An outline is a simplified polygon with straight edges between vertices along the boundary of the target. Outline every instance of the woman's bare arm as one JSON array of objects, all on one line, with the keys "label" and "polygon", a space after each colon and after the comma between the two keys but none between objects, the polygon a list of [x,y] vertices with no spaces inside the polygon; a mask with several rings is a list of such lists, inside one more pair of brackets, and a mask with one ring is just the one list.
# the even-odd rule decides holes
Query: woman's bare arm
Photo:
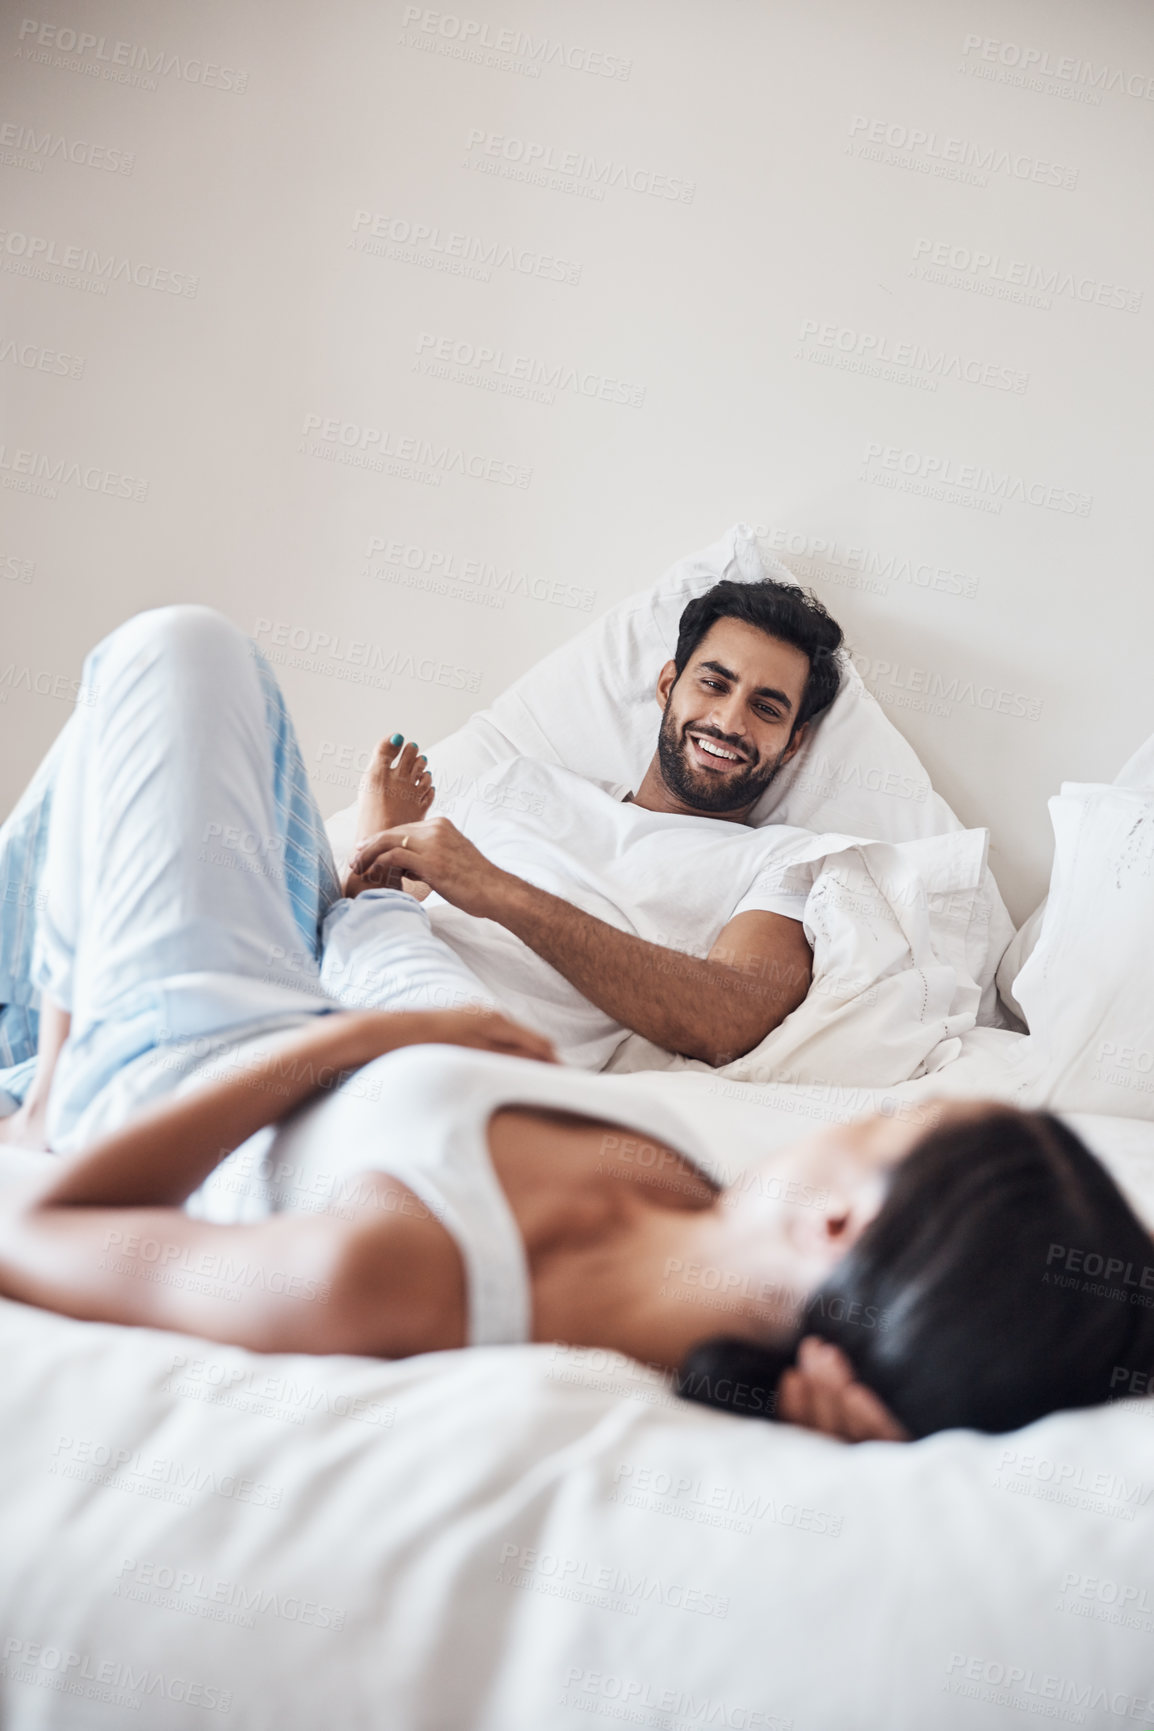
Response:
[{"label": "woman's bare arm", "polygon": [[314,1018],[308,1027],[287,1036],[271,1051],[224,1080],[143,1111],[129,1123],[67,1161],[44,1179],[37,1206],[175,1206],[184,1202],[226,1155],[262,1127],[278,1120],[314,1094],[339,1082],[343,1075],[392,1050],[414,1044],[446,1042],[552,1061],[554,1051],[548,1041],[491,1010],[479,1009],[448,1012],[336,1012]]},{"label": "woman's bare arm", "polygon": [[[217,1225],[192,1219],[178,1206],[233,1147],[351,1069],[404,1044],[448,1042],[550,1060],[549,1043],[491,1010],[449,1012],[333,1013],[287,1039],[244,1073],[148,1111],[52,1171],[0,1192],[0,1295],[80,1318],[175,1329],[264,1351],[335,1352],[419,1350],[455,1341],[461,1271],[444,1230],[422,1210],[410,1220],[383,1206],[375,1219],[283,1215],[252,1225]],[[413,1316],[367,1316],[363,1272],[366,1251],[400,1306],[413,1288]],[[419,1291],[426,1261],[432,1278]],[[374,1174],[387,1187],[397,1182]]]},{"label": "woman's bare arm", "polygon": [[194,1220],[178,1208],[62,1208],[6,1205],[0,1212],[0,1290],[6,1297],[79,1319],[170,1329],[261,1351],[324,1352],[347,1351],[342,1306],[331,1302],[351,1223],[333,1216],[278,1216],[250,1225],[220,1225]]},{"label": "woman's bare arm", "polygon": [[281,1118],[315,1093],[340,1081],[343,1075],[405,1041],[405,1018],[340,1012],[314,1017],[305,1028],[293,1030],[262,1056],[231,1071],[224,1079],[201,1085],[193,1093],[145,1108],[126,1124],[70,1158],[44,1179],[36,1203],[40,1207],[181,1205],[229,1152],[261,1128]]}]

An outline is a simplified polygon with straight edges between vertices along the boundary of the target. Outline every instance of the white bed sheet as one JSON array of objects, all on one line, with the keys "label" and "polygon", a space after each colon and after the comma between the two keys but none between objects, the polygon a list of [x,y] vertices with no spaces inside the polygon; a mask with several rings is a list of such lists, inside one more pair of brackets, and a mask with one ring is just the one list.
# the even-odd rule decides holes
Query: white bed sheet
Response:
[{"label": "white bed sheet", "polygon": [[[1005,1438],[950,1432],[915,1445],[856,1447],[675,1402],[661,1377],[613,1354],[546,1347],[473,1350],[389,1364],[346,1358],[266,1357],[170,1334],[83,1323],[0,1302],[0,1698],[5,1731],[185,1731],[219,1723],[256,1731],[543,1731],[568,1731],[604,1720],[683,1730],[704,1725],[827,1731],[1011,1731],[1028,1711],[1098,1728],[1154,1723],[1150,1656],[1154,1614],[1154,1404],[1142,1399],[1049,1419]],[[726,1173],[821,1120],[868,1107],[915,1113],[934,1077],[886,1091],[759,1088],[686,1073],[648,1082],[708,1123]],[[1073,1118],[1154,1225],[1154,1126],[1134,1119]],[[1004,1078],[1004,1034],[976,1029],[962,1058],[977,1092]],[[0,1173],[29,1170],[38,1158],[6,1155]]]}]

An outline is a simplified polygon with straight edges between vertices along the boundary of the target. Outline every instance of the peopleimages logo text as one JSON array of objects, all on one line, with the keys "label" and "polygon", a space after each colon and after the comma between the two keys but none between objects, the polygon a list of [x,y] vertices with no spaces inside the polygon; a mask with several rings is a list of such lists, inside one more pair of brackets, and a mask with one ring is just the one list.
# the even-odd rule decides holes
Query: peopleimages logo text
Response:
[{"label": "peopleimages logo text", "polygon": [[1092,512],[1093,496],[1039,481],[1028,481],[1023,476],[977,464],[956,462],[952,456],[925,453],[870,441],[864,446],[863,459],[868,471],[873,464],[898,476],[909,477],[1000,501],[1013,501],[1085,517]]},{"label": "peopleimages logo text", "polygon": [[1068,84],[1115,92],[1146,100],[1154,99],[1154,75],[1129,72],[1104,62],[1098,64],[1073,56],[1052,56],[1048,49],[970,34],[964,38],[962,53],[976,64],[982,62],[1038,77],[1049,77]]},{"label": "peopleimages logo text", "polygon": [[561,150],[549,143],[474,128],[468,133],[466,166],[482,167],[486,158],[494,159],[494,169],[502,164],[539,174],[550,174],[575,185],[583,185],[592,196],[602,197],[605,187],[616,187],[653,197],[692,203],[697,189],[695,182],[671,176],[637,164],[576,150]]},{"label": "peopleimages logo text", "polygon": [[246,91],[248,76],[247,71],[153,47],[144,43],[106,37],[49,22],[24,18],[17,29],[19,45],[16,56],[33,62],[47,60],[49,55],[32,50],[44,50],[75,57],[81,64],[87,60],[94,72],[102,71],[105,77],[118,74],[124,80],[130,71],[154,77],[173,76],[185,82],[237,93]]},{"label": "peopleimages logo text", "polygon": [[128,282],[136,286],[196,298],[199,277],[162,268],[138,258],[113,252],[101,253],[94,248],[76,244],[58,244],[57,239],[14,230],[0,230],[0,255],[40,266],[52,266],[100,279],[104,282]]},{"label": "peopleimages logo text", "polygon": [[936,130],[856,114],[851,120],[849,131],[852,140],[905,153],[914,167],[922,157],[942,164],[974,169],[979,175],[1003,173],[1015,179],[1072,190],[1077,186],[1079,169],[1007,147],[979,144],[962,137],[940,133]]},{"label": "peopleimages logo text", "polygon": [[998,253],[923,237],[915,241],[912,257],[919,263],[964,274],[1012,288],[1022,288],[1053,296],[1065,295],[1079,301],[1133,313],[1141,309],[1143,291],[1081,274],[1059,266],[1046,266],[1006,257]]},{"label": "peopleimages logo text", "polygon": [[470,58],[479,49],[492,55],[508,57],[509,62],[524,62],[534,76],[539,76],[542,66],[551,65],[603,77],[625,80],[629,79],[633,62],[629,59],[543,35],[535,37],[527,31],[509,26],[495,27],[491,21],[465,17],[415,5],[407,5],[402,18],[403,29],[434,38],[441,44],[458,44]]}]

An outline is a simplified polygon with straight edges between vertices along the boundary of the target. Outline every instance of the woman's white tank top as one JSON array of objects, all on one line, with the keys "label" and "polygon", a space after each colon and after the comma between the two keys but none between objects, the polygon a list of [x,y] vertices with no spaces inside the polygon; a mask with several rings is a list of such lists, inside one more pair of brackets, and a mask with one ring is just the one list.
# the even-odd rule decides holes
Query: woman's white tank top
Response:
[{"label": "woman's white tank top", "polygon": [[452,1045],[408,1046],[369,1062],[339,1087],[252,1138],[225,1161],[190,1200],[189,1212],[214,1220],[257,1219],[271,1212],[355,1212],[358,1206],[356,1175],[370,1169],[388,1173],[412,1190],[448,1230],[461,1250],[466,1272],[469,1344],[516,1344],[532,1338],[531,1291],[525,1246],[490,1159],[487,1136],[491,1116],[504,1106],[521,1105],[568,1111],[612,1123],[673,1147],[708,1175],[711,1163],[696,1126],[634,1077],[614,1077]]}]

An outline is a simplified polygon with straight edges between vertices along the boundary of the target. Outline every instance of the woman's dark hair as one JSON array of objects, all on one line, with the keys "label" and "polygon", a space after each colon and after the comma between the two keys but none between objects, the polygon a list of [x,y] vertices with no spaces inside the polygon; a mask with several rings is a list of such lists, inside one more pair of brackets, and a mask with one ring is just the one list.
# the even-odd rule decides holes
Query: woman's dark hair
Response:
[{"label": "woman's dark hair", "polygon": [[749,624],[803,651],[811,661],[805,690],[790,736],[806,721],[820,716],[836,697],[841,679],[836,655],[843,642],[843,631],[812,592],[770,578],[749,583],[723,579],[701,596],[689,602],[681,614],[674,658],[678,679],[705,634],[721,618],[734,618]]},{"label": "woman's dark hair", "polygon": [[958,1426],[994,1433],[1016,1429],[1056,1410],[1090,1406],[1137,1388],[1144,1390],[1154,1363],[1154,1243],[1105,1168],[1066,1125],[1051,1113],[991,1104],[989,1112],[929,1131],[894,1170],[880,1211],[809,1301],[794,1342],[782,1352],[731,1339],[709,1340],[686,1357],[678,1384],[682,1396],[738,1411],[772,1416],[772,1392],[804,1335],[818,1335],[843,1350],[860,1381],[875,1392],[915,1438]]}]

